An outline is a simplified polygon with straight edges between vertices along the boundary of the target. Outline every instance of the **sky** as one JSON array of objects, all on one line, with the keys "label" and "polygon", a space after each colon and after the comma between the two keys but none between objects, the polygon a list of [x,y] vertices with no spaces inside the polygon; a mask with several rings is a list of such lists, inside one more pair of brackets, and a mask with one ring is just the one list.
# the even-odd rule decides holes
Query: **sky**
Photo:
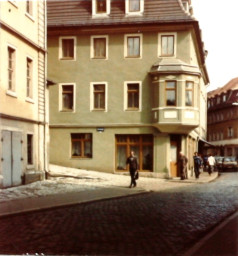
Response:
[{"label": "sky", "polygon": [[192,4],[195,18],[199,21],[200,27],[202,30],[202,37],[205,45],[205,49],[208,50],[208,55],[206,60],[206,64],[210,81],[208,92],[219,87],[222,87],[232,79],[238,76],[238,0],[192,0]]}]

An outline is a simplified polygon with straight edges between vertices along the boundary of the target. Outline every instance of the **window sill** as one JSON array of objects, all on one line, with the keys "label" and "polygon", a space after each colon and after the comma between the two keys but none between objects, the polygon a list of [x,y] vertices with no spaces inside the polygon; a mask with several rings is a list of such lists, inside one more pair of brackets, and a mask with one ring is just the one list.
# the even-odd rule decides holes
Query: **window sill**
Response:
[{"label": "window sill", "polygon": [[92,18],[109,18],[109,13],[94,13],[92,16]]},{"label": "window sill", "polygon": [[61,57],[60,60],[65,61],[75,61],[77,60],[73,57],[71,58],[67,57],[69,58],[65,57]]},{"label": "window sill", "polygon": [[32,164],[27,164],[26,169],[29,170],[33,170],[34,169],[34,165]]},{"label": "window sill", "polygon": [[28,97],[24,100],[27,102],[33,104],[35,104],[34,100],[31,98]]},{"label": "window sill", "polygon": [[91,57],[91,59],[96,60],[108,60],[108,58],[106,57]]},{"label": "window sill", "polygon": [[7,90],[6,94],[9,96],[16,98],[17,98],[17,96],[16,92],[9,90]]},{"label": "window sill", "polygon": [[68,109],[62,109],[64,110],[60,110],[60,112],[70,113],[74,113],[74,110]]},{"label": "window sill", "polygon": [[143,12],[139,11],[137,12],[128,12],[126,13],[126,17],[127,17],[130,16],[128,17],[135,16],[143,16]]},{"label": "window sill", "polygon": [[93,109],[90,111],[97,112],[106,112],[106,109]]},{"label": "window sill", "polygon": [[138,108],[130,108],[132,109],[128,108],[130,109],[125,109],[125,111],[130,112],[140,112],[140,109]]},{"label": "window sill", "polygon": [[27,17],[33,22],[35,22],[35,21],[34,17],[30,14],[26,12],[25,15]]}]

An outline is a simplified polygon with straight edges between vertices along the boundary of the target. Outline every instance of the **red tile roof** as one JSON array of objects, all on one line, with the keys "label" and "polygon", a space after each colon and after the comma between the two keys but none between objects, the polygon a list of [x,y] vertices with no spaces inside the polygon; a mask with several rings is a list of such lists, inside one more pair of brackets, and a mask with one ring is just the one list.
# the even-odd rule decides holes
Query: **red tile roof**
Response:
[{"label": "red tile roof", "polygon": [[144,0],[144,11],[143,15],[139,16],[133,16],[129,17],[125,15],[125,0],[111,0],[111,7],[110,16],[103,18],[92,18],[92,1],[90,0],[47,0],[48,27],[61,26],[74,26],[107,25],[117,25],[136,23],[140,24],[155,23],[187,22],[195,21],[195,19],[183,10],[182,4],[180,0]]},{"label": "red tile roof", "polygon": [[236,78],[235,78],[231,80],[224,86],[212,91],[208,92],[207,96],[208,98],[212,98],[223,93],[225,93],[230,90],[233,91],[233,90],[237,90],[238,88],[238,77]]}]

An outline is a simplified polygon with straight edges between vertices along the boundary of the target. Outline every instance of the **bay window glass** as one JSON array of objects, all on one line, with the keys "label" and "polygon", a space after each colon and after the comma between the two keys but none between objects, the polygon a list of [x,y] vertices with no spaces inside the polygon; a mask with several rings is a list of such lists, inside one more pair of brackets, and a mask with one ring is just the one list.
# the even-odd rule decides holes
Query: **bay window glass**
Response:
[{"label": "bay window glass", "polygon": [[169,106],[176,106],[176,82],[174,81],[167,81],[166,84],[166,105]]},{"label": "bay window glass", "polygon": [[186,88],[185,92],[186,94],[185,101],[185,105],[188,106],[193,106],[193,100],[194,96],[193,98],[194,90],[194,83],[192,82],[188,82],[187,80],[186,84]]}]

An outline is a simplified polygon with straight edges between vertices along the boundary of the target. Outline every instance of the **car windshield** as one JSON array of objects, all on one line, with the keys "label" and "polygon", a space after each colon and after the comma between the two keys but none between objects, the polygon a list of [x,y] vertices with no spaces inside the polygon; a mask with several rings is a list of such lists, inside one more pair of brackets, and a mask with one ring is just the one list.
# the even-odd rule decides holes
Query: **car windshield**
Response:
[{"label": "car windshield", "polygon": [[236,158],[234,157],[225,157],[224,160],[224,162],[235,162],[236,160]]}]

